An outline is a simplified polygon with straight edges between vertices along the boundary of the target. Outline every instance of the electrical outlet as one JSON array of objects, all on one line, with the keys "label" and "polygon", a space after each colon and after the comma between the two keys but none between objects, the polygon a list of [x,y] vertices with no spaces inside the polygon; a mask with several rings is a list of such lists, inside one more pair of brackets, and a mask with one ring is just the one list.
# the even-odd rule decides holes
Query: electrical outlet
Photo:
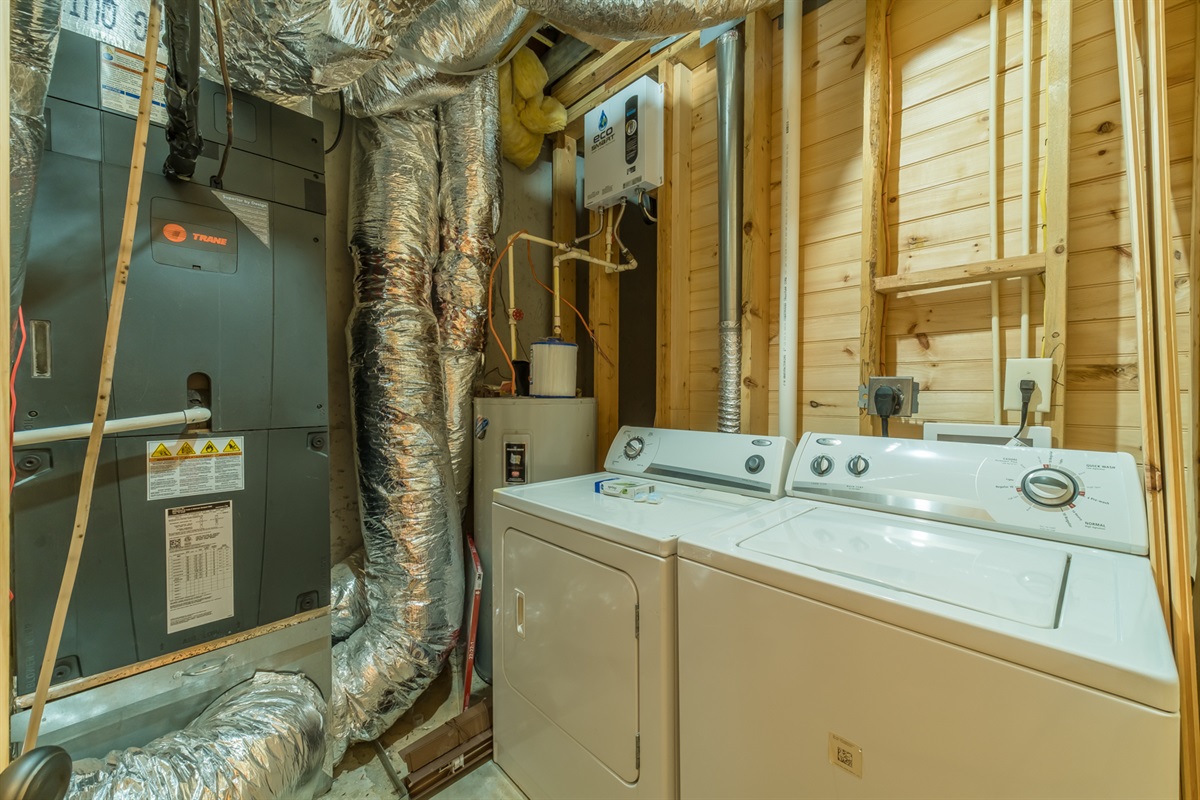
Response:
[{"label": "electrical outlet", "polygon": [[859,386],[859,407],[868,409],[869,414],[874,415],[878,413],[872,401],[877,389],[883,386],[890,386],[899,393],[901,400],[900,407],[893,417],[909,417],[918,412],[918,398],[920,386],[912,377],[892,377],[870,377],[867,386]]},{"label": "electrical outlet", "polygon": [[1020,411],[1022,406],[1020,384],[1022,380],[1033,380],[1036,385],[1030,403],[1029,412],[1049,412],[1052,381],[1052,358],[1025,358],[1023,359],[1007,359],[1005,368],[1003,406],[1007,410]]}]

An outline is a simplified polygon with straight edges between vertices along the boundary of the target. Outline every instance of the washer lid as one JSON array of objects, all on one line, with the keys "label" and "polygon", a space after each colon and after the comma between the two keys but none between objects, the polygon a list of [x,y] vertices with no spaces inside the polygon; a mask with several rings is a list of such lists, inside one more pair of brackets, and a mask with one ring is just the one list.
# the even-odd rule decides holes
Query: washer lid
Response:
[{"label": "washer lid", "polygon": [[739,547],[827,571],[1041,628],[1056,628],[1069,558],[1065,552],[1008,541],[985,538],[973,532],[924,525],[918,520],[895,517],[888,521],[872,520],[870,525],[863,525],[864,520],[837,510],[819,507],[800,516],[798,525],[776,526],[742,541]]}]

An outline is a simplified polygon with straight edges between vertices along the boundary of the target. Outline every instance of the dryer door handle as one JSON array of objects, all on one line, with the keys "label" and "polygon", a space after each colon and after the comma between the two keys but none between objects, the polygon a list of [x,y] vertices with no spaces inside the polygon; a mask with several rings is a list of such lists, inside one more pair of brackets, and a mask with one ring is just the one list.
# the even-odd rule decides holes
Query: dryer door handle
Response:
[{"label": "dryer door handle", "polygon": [[525,594],[520,590],[515,590],[516,600],[516,633],[519,638],[525,639]]}]

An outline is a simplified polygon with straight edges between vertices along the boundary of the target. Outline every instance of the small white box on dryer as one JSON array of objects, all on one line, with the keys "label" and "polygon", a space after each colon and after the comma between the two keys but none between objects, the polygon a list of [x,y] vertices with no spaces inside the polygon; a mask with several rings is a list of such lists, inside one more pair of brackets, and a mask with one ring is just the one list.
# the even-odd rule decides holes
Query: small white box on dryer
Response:
[{"label": "small white box on dryer", "polygon": [[636,201],[638,189],[648,190],[658,187],[663,182],[663,87],[648,77],[643,77],[585,115],[584,150],[585,177],[584,181],[585,207],[596,210],[615,205],[623,196]]}]

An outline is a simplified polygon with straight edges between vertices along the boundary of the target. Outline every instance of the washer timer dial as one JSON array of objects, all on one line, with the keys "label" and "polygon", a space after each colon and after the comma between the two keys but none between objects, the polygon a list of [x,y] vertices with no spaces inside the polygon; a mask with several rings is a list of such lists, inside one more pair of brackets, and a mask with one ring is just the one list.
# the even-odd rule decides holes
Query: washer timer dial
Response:
[{"label": "washer timer dial", "polygon": [[1062,508],[1072,503],[1079,496],[1079,487],[1074,478],[1062,470],[1052,467],[1044,467],[1029,472],[1022,478],[1021,485],[1024,495],[1033,504],[1048,508]]}]

